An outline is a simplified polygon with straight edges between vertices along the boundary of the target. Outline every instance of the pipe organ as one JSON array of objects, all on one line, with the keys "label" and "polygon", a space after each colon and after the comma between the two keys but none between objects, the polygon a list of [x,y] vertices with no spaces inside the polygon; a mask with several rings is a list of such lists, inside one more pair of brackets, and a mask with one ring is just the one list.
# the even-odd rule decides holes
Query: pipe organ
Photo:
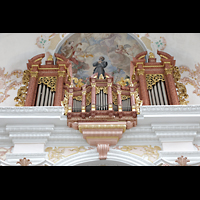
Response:
[{"label": "pipe organ", "polygon": [[[72,76],[72,65],[68,59],[59,54],[55,54],[54,56],[56,60],[55,65],[52,56],[50,56],[43,66],[40,61],[45,57],[45,54],[38,55],[29,60],[27,64],[27,68],[24,72],[23,82],[25,86],[20,87],[15,101],[19,103],[15,106],[61,106],[61,102],[65,106],[68,119],[77,116],[85,118],[89,117],[93,117],[98,114],[102,115],[113,116],[121,118],[124,116],[135,116],[139,111],[139,105],[171,105],[188,104],[185,100],[187,97],[185,86],[177,81],[180,79],[180,74],[178,69],[175,65],[175,61],[173,57],[164,52],[158,51],[157,53],[161,58],[161,62],[157,62],[155,57],[151,52],[147,62],[145,58],[148,52],[143,52],[134,57],[130,64],[130,79],[123,80],[123,78],[117,83],[113,83],[113,77],[106,73],[105,77],[94,74],[90,77],[90,85],[85,85]],[[73,81],[73,80],[76,80],[76,86]]]},{"label": "pipe organ", "polygon": [[[56,64],[50,56],[45,65],[41,65],[41,61],[45,56],[45,54],[41,54],[30,59],[27,64],[27,70],[24,71],[24,75],[22,81],[24,85],[18,91],[15,101],[17,102],[16,106],[63,106],[67,117],[67,126],[80,131],[83,135],[83,138],[92,146],[96,145],[101,159],[106,159],[107,154],[110,145],[116,145],[119,140],[126,129],[129,129],[137,125],[137,115],[140,114],[140,107],[143,105],[172,105],[187,104],[186,98],[188,97],[185,86],[181,83],[179,83],[180,75],[178,67],[175,66],[175,61],[172,56],[164,52],[158,51],[157,53],[161,58],[161,62],[157,62],[153,54],[151,52],[147,63],[145,58],[148,52],[143,52],[134,57],[130,64],[130,79],[124,79],[114,84],[113,77],[108,74],[98,76],[98,73],[92,75],[89,79],[88,86],[76,78],[72,76],[72,65],[68,59],[61,55],[55,54]],[[77,84],[74,84],[74,79]]]}]

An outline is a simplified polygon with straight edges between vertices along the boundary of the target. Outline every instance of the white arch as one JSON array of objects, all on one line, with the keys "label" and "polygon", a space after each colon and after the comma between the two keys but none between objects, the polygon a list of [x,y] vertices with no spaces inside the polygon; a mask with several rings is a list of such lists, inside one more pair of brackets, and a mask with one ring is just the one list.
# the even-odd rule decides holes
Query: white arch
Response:
[{"label": "white arch", "polygon": [[[132,166],[154,166],[154,164],[149,161],[145,160],[140,157],[129,153],[114,149],[110,149],[108,153],[106,161],[112,161]],[[83,153],[79,153],[66,158],[54,164],[54,166],[74,166],[86,163],[92,162],[96,162],[100,165],[102,161],[99,160],[99,154],[97,151],[97,149],[92,149],[94,150],[89,150]]]},{"label": "white arch", "polygon": [[[72,36],[72,35],[76,33],[67,33],[61,41],[59,42],[54,50],[53,54],[51,55],[54,55],[54,53],[58,53],[58,52],[60,48],[68,38]],[[138,38],[135,34],[131,33],[126,33],[128,34],[132,37],[141,45],[145,52],[146,50],[147,52],[147,57],[149,52],[148,50],[144,43],[143,42],[143,41]]]}]

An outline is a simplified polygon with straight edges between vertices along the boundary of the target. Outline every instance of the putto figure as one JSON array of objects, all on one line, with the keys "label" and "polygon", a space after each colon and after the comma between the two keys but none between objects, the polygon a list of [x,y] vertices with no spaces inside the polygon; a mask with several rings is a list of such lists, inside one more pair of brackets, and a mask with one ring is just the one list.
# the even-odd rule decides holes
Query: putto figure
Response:
[{"label": "putto figure", "polygon": [[96,67],[93,72],[93,74],[98,73],[98,79],[102,73],[103,77],[105,77],[105,72],[104,68],[106,68],[108,64],[105,60],[104,62],[105,59],[102,55],[97,62],[93,63],[93,67]]}]

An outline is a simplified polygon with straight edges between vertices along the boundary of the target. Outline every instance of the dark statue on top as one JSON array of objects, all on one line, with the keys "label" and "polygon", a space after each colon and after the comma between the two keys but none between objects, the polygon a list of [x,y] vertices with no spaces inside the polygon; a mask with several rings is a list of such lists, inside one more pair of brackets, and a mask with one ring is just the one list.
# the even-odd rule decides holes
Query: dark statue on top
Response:
[{"label": "dark statue on top", "polygon": [[104,68],[106,68],[108,64],[105,60],[104,62],[105,59],[102,55],[97,62],[93,63],[93,67],[96,67],[93,72],[93,74],[98,73],[98,79],[102,73],[103,77],[105,77],[105,72]]}]

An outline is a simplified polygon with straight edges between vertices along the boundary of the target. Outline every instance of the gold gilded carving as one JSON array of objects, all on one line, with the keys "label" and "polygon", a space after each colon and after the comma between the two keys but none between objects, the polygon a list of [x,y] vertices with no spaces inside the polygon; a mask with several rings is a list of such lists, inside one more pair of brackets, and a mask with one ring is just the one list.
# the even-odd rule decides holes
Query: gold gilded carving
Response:
[{"label": "gold gilded carving", "polygon": [[117,93],[116,93],[112,91],[112,97],[113,103],[114,105],[118,105],[118,102]]},{"label": "gold gilded carving", "polygon": [[145,71],[145,69],[137,69],[138,76],[139,75],[144,75]]},{"label": "gold gilded carving", "polygon": [[149,54],[149,58],[155,58],[155,56],[151,51]]},{"label": "gold gilded carving", "polygon": [[73,76],[72,81],[73,79],[76,85],[76,87],[80,88],[85,84],[81,82],[84,80],[80,79],[79,79],[75,77],[74,78]]},{"label": "gold gilded carving", "polygon": [[14,101],[18,103],[14,106],[24,106],[27,93],[28,89],[29,80],[30,74],[29,70],[25,70],[23,75],[22,82],[22,84],[25,86],[21,86],[18,90],[17,95],[18,96],[14,98]]},{"label": "gold gilded carving", "polygon": [[108,88],[106,87],[96,87],[96,94],[99,94],[102,89],[104,93],[107,94],[108,94]]},{"label": "gold gilded carving", "polygon": [[65,96],[63,101],[61,101],[61,105],[64,106],[64,111],[65,109],[64,115],[67,115],[68,111],[69,95],[69,94],[65,89]]},{"label": "gold gilded carving", "polygon": [[38,84],[42,84],[42,83],[46,85],[47,85],[47,87],[51,88],[52,93],[53,92],[56,91],[56,87],[57,77],[55,76],[53,77],[40,77],[38,83]]},{"label": "gold gilded carving", "polygon": [[88,150],[94,149],[93,147],[89,147],[85,148],[84,146],[76,147],[77,146],[73,146],[69,147],[47,147],[45,150],[45,152],[48,152],[48,159],[53,162],[55,163],[62,159],[78,153],[81,152],[86,152]]},{"label": "gold gilded carving", "polygon": [[104,78],[105,77],[101,74],[99,77],[100,80],[103,80]]},{"label": "gold gilded carving", "polygon": [[149,161],[152,162],[153,162],[159,158],[159,154],[158,150],[159,151],[162,149],[158,146],[154,146],[153,148],[150,144],[150,146],[144,145],[140,145],[136,146],[122,146],[121,148],[117,147],[114,147],[122,151],[137,155],[143,157],[143,156],[147,156]]},{"label": "gold gilded carving", "polygon": [[82,101],[82,96],[73,96],[73,100],[74,99],[78,101]]},{"label": "gold gilded carving", "polygon": [[174,75],[174,79],[177,90],[179,101],[181,106],[182,105],[186,105],[190,102],[188,101],[185,100],[190,96],[187,94],[187,90],[186,87],[182,84],[184,83],[179,83],[179,81],[181,77],[180,72],[178,67],[174,66],[173,69]]},{"label": "gold gilded carving", "polygon": [[124,79],[122,76],[121,79],[119,82],[116,83],[122,86],[127,86],[132,83],[131,82],[129,79]]},{"label": "gold gilded carving", "polygon": [[53,57],[54,56],[50,55],[47,60],[49,61],[53,61]]},{"label": "gold gilded carving", "polygon": [[152,86],[156,84],[157,82],[161,80],[161,81],[165,81],[164,76],[163,74],[146,74],[147,89],[148,90],[152,89]]},{"label": "gold gilded carving", "polygon": [[140,107],[142,106],[143,102],[143,100],[140,100],[139,95],[137,89],[134,93],[135,101],[136,105],[135,106],[136,112],[137,110],[137,114],[140,114]]},{"label": "gold gilded carving", "polygon": [[130,96],[128,95],[121,95],[121,99],[124,100],[130,99]]},{"label": "gold gilded carving", "polygon": [[90,105],[91,103],[91,90],[90,92],[86,94],[86,106]]}]

